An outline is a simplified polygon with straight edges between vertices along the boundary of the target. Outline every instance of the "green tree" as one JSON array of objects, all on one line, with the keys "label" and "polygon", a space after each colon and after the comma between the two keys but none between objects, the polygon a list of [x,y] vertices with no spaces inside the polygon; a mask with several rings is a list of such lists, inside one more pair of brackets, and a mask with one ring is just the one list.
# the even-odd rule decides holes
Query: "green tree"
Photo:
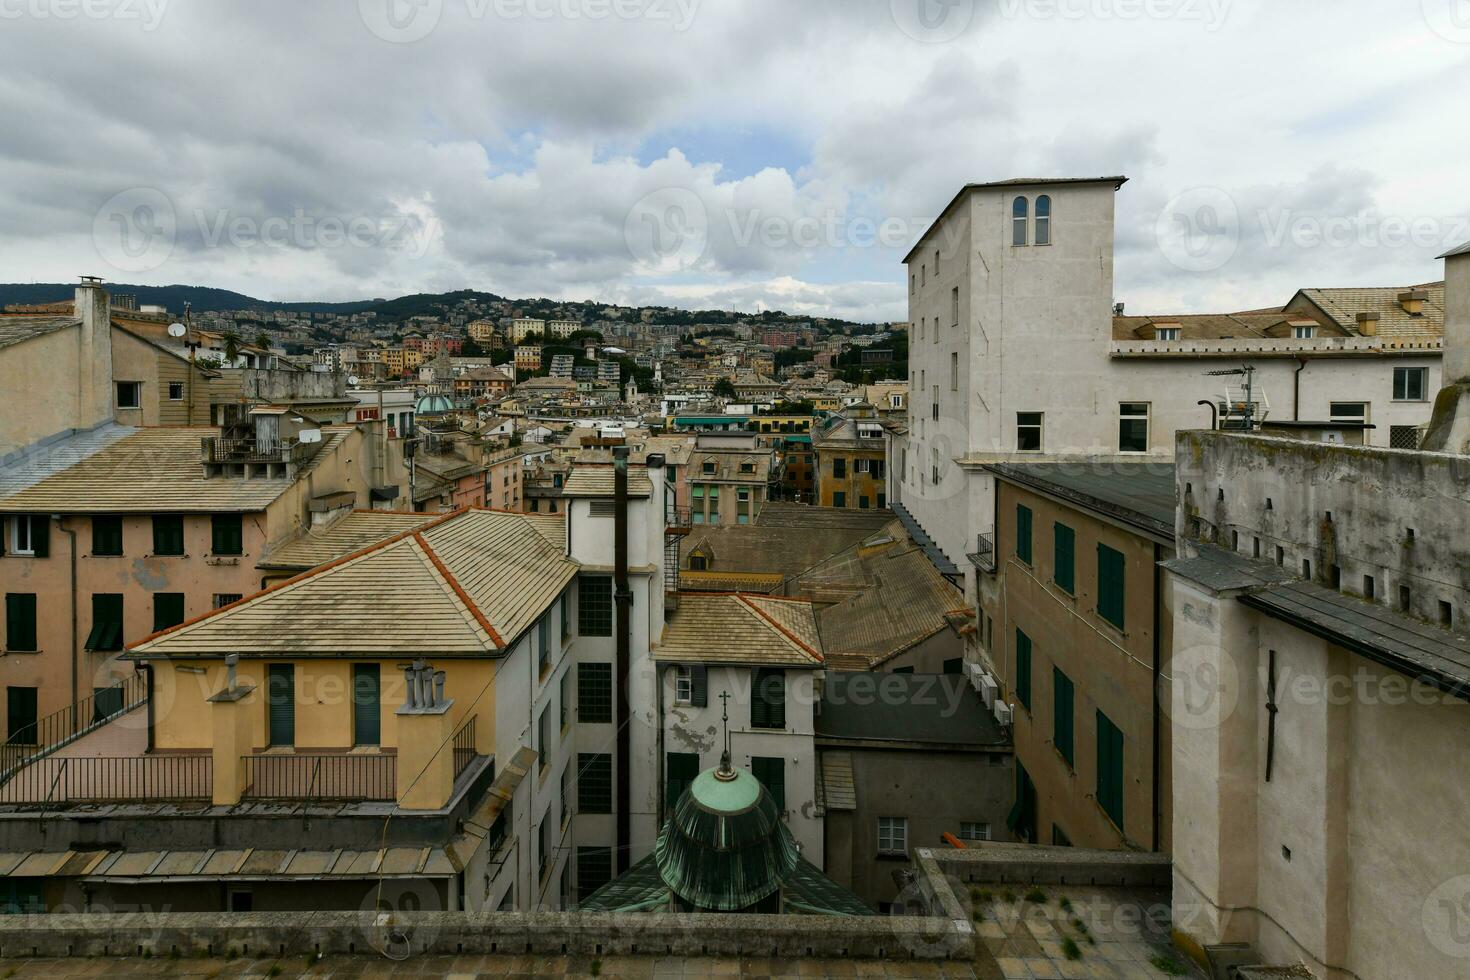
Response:
[{"label": "green tree", "polygon": [[264,331],[260,331],[257,335],[254,343],[257,348],[268,349],[271,347],[271,337]]},{"label": "green tree", "polygon": [[713,389],[713,394],[717,397],[732,399],[738,397],[736,390],[731,380],[726,377],[721,377],[715,383]]},{"label": "green tree", "polygon": [[232,367],[240,352],[240,340],[236,333],[232,331],[227,331],[223,336],[225,361]]}]

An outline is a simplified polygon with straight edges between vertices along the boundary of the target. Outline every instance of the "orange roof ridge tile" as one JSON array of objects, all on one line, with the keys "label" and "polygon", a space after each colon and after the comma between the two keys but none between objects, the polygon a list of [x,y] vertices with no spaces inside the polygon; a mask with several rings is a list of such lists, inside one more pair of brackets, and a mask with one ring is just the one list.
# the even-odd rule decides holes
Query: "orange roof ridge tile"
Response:
[{"label": "orange roof ridge tile", "polygon": [[768,613],[757,606],[751,601],[752,597],[742,593],[735,594],[736,599],[769,624],[789,640],[795,644],[819,663],[825,662],[823,655],[816,651]]}]

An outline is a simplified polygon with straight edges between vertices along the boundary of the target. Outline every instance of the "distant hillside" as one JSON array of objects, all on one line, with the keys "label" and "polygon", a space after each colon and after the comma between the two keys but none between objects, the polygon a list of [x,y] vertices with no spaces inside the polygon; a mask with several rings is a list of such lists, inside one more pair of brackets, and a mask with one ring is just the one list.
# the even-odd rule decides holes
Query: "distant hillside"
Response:
[{"label": "distant hillside", "polygon": [[[135,294],[139,305],[162,305],[171,312],[181,312],[187,301],[196,312],[208,312],[249,309],[281,309],[296,312],[326,312],[347,313],[370,309],[375,305],[372,300],[347,303],[277,303],[254,298],[228,290],[206,287],[181,285],[161,286],[132,285],[108,282],[106,287],[111,294]],[[51,303],[74,298],[75,283],[16,284],[0,284],[0,305]]]}]

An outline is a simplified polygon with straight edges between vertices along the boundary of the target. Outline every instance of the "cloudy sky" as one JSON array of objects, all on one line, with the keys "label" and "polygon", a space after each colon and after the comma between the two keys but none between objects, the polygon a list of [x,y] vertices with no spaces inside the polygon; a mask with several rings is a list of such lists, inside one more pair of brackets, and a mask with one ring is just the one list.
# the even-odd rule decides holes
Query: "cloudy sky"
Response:
[{"label": "cloudy sky", "polygon": [[1129,175],[1118,197],[1116,291],[1132,313],[1240,309],[1283,303],[1298,286],[1405,284],[1439,277],[1435,255],[1470,238],[1470,127],[1463,126],[1470,75],[1470,0],[574,0],[0,0],[0,280],[53,282],[92,272],[120,282],[210,284],[273,300],[344,300],[471,287],[510,295],[790,311],[879,321],[907,317],[901,255],[963,183],[1022,175]]}]

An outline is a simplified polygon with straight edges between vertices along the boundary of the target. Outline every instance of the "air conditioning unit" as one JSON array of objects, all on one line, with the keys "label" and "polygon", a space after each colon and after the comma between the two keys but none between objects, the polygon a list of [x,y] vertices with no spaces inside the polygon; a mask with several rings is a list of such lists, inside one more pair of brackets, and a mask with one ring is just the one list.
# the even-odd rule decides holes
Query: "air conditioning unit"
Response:
[{"label": "air conditioning unit", "polygon": [[997,701],[994,706],[994,712],[997,722],[1003,726],[1009,727],[1012,723],[1013,713],[1011,706],[1003,701]]},{"label": "air conditioning unit", "polygon": [[984,669],[978,663],[969,663],[965,665],[972,687],[978,692],[981,690],[982,683],[982,679],[985,675]]},{"label": "air conditioning unit", "polygon": [[998,695],[998,685],[996,681],[988,675],[984,675],[981,680],[980,693],[982,699],[987,709],[993,709],[997,703]]}]

